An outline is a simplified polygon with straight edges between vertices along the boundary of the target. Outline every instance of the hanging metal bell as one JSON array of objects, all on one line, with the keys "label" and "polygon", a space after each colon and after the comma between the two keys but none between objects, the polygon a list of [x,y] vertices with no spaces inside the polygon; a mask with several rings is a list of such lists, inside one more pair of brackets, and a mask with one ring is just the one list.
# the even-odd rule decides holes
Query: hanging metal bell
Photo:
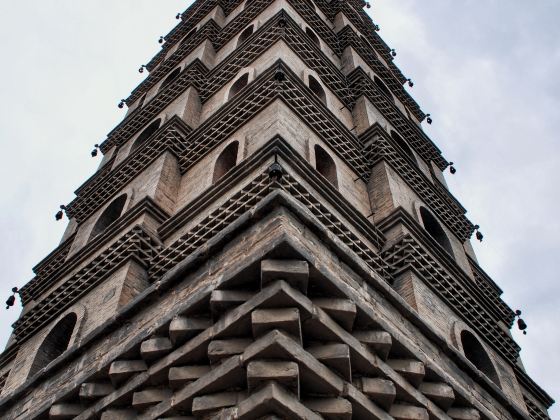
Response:
[{"label": "hanging metal bell", "polygon": [[283,175],[283,168],[277,161],[270,166],[268,171],[269,175],[270,178],[277,181],[280,181]]}]

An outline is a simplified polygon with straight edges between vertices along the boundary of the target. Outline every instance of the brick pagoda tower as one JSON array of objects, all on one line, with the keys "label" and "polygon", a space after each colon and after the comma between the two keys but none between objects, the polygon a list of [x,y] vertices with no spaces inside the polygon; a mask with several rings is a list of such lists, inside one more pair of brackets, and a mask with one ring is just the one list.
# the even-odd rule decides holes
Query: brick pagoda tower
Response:
[{"label": "brick pagoda tower", "polygon": [[420,127],[426,116],[403,88],[407,80],[392,61],[392,52],[378,35],[360,0],[198,0],[182,15],[180,24],[166,37],[161,51],[146,67],[150,74],[127,99],[128,114],[99,147],[104,156],[100,169],[76,191],[76,198],[65,207],[70,223],[60,245],[33,269],[36,276],[19,292],[24,308],[0,361],[0,418],[5,419],[391,419],[546,419],[552,400],[525,372],[519,358],[520,349],[509,333],[516,315],[500,298],[501,290],[478,265],[469,241],[476,228],[466,217],[464,207],[448,192],[442,172],[450,165]]}]

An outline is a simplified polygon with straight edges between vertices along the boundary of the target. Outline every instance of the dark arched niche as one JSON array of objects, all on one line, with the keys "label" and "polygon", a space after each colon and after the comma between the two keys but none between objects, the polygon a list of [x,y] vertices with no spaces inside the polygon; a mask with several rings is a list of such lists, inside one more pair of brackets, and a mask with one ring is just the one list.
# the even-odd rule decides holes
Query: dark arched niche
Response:
[{"label": "dark arched niche", "polygon": [[413,162],[417,165],[417,162],[414,154],[411,149],[408,145],[406,141],[398,134],[394,131],[391,131],[391,136],[392,138],[397,144]]},{"label": "dark arched niche", "polygon": [[318,98],[325,104],[326,104],[326,93],[317,79],[310,75],[309,76],[309,87]]},{"label": "dark arched niche", "polygon": [[451,244],[444,230],[440,224],[434,216],[425,208],[421,206],[420,211],[420,215],[425,229],[432,238],[452,256],[453,256],[453,252]]},{"label": "dark arched niche", "polygon": [[65,352],[69,345],[71,337],[77,322],[77,315],[72,312],[67,315],[58,322],[52,329],[40,345],[34,359],[28,376],[31,377]]},{"label": "dark arched niche", "polygon": [[139,103],[137,108],[141,108],[143,106],[147,96],[147,94],[145,94],[140,98]]},{"label": "dark arched niche", "polygon": [[93,228],[89,239],[92,239],[103,232],[113,223],[120,217],[122,213],[127,199],[127,195],[123,194],[115,199],[103,212],[99,217],[95,224]]},{"label": "dark arched niche", "polygon": [[197,32],[197,28],[194,28],[188,32],[182,40],[181,42],[181,46],[187,43],[193,35]]},{"label": "dark arched niche", "polygon": [[174,81],[179,76],[181,72],[181,68],[179,67],[175,69],[165,78],[160,87],[160,91],[164,89]]},{"label": "dark arched niche", "polygon": [[249,79],[249,75],[250,74],[246,73],[245,74],[235,81],[231,87],[228,96],[228,100],[232,99],[235,95],[237,95],[248,83]]},{"label": "dark arched niche", "polygon": [[385,95],[393,102],[394,102],[394,98],[390,90],[381,79],[378,78],[380,77],[374,76],[374,82]]},{"label": "dark arched niche", "polygon": [[338,188],[337,172],[336,165],[334,161],[330,155],[319,145],[315,145],[315,152],[316,168],[318,172],[322,175],[336,188]]},{"label": "dark arched niche", "polygon": [[214,169],[213,178],[213,183],[215,183],[225,175],[229,171],[236,166],[239,143],[236,141],[230,144],[221,152],[216,161]]},{"label": "dark arched niche", "polygon": [[313,43],[319,47],[321,46],[320,40],[313,30],[311,30],[308,26],[305,31],[307,35],[312,41]]},{"label": "dark arched niche", "polygon": [[245,28],[238,38],[237,44],[237,48],[238,47],[253,34],[254,30],[254,25],[252,24]]},{"label": "dark arched niche", "polygon": [[161,124],[161,119],[158,118],[158,119],[152,122],[137,138],[132,145],[129,153],[131,153],[137,149],[139,147],[150,137],[158,130]]},{"label": "dark arched niche", "polygon": [[478,369],[494,382],[499,385],[499,379],[496,371],[485,349],[476,337],[470,332],[466,330],[463,330],[460,336],[464,354],[467,359]]}]

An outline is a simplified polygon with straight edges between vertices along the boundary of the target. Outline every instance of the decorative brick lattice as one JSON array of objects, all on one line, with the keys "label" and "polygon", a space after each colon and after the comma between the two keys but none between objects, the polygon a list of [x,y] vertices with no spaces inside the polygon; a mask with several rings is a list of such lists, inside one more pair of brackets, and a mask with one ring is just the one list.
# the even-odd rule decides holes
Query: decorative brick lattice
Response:
[{"label": "decorative brick lattice", "polygon": [[[104,177],[99,177],[82,190],[82,195],[74,200],[68,207],[69,214],[79,220],[84,220],[125,185],[137,173],[145,167],[166,148],[170,148],[178,155],[182,174],[186,171],[203,156],[230,135],[241,125],[261,110],[276,97],[282,98],[342,157],[366,180],[369,176],[370,167],[363,152],[359,151],[361,147],[356,137],[352,135],[308,89],[303,83],[284,66],[277,68],[286,72],[286,79],[280,83],[274,79],[275,70],[271,69],[264,73],[243,92],[217,112],[214,116],[194,131],[187,133],[187,129],[162,129],[134,155],[129,158]],[[442,209],[449,213],[441,216],[443,220],[450,221],[459,237],[464,237],[471,224],[462,216],[448,210],[450,201],[444,201],[440,198],[435,207],[435,211]],[[422,189],[426,190],[430,197],[438,197],[432,190],[421,183],[415,183]]]},{"label": "decorative brick lattice", "polygon": [[223,107],[217,115],[193,132],[186,141],[187,148],[180,160],[181,170],[185,172],[206,152],[222,141],[235,131],[240,125],[254,116],[276,97],[283,98],[298,114],[305,121],[313,127],[330,146],[347,159],[350,165],[356,166],[362,170],[357,173],[365,173],[365,166],[362,155],[358,151],[358,142],[341,123],[334,119],[329,117],[329,112],[313,95],[303,83],[284,66],[279,66],[278,70],[286,71],[286,80],[279,82],[273,79],[275,69],[270,69],[250,85],[246,91],[237,95],[235,99]]},{"label": "decorative brick lattice", "polygon": [[[188,48],[183,45],[168,58],[163,60],[170,48],[177,43],[203,19],[218,3],[213,1],[206,2],[203,7],[191,8],[181,16],[185,22],[179,25],[165,38],[167,42],[161,52],[149,63],[148,68],[151,70],[158,66],[155,70],[131,95],[127,100],[127,104],[132,104],[146,91],[169,72],[185,56],[200,42],[199,33],[204,33],[211,41],[216,49],[220,48],[247,25],[252,20],[270,4],[269,0],[250,2],[246,8],[221,31],[213,23],[214,29],[209,31],[206,23],[191,40],[187,40]],[[413,98],[403,89],[402,85],[406,80],[397,67],[393,63],[389,48],[373,29],[373,25],[363,11],[347,4],[317,2],[319,6],[331,20],[338,11],[344,11],[355,27],[357,27],[368,40],[367,48],[358,48],[362,54],[369,56],[369,63],[390,87],[400,100],[408,106],[418,119],[422,120],[425,116]],[[340,34],[344,37],[345,30],[336,35],[322,20],[307,2],[299,0],[290,0],[291,5],[314,29],[336,54],[340,56],[342,49],[339,39]],[[375,49],[384,59],[390,70],[370,52],[371,47]],[[226,5],[220,5],[224,11],[234,9],[240,2],[233,2]]]},{"label": "decorative brick lattice", "polygon": [[[326,228],[332,232],[344,243],[370,266],[374,270],[387,280],[391,281],[390,269],[389,265],[381,258],[379,254],[371,249],[358,238],[357,235],[328,210],[324,205],[300,184],[296,182],[293,178],[287,176],[283,178],[282,185],[284,189],[301,202],[317,217]],[[381,247],[381,243],[377,243],[376,246]]]},{"label": "decorative brick lattice", "polygon": [[323,140],[345,159],[347,163],[355,169],[356,173],[361,174],[367,173],[367,169],[363,155],[359,150],[359,144],[356,137],[349,132],[343,124],[328,111],[325,107],[300,80],[295,77],[289,78],[279,86],[285,100],[297,113],[306,122],[318,133]]},{"label": "decorative brick lattice", "polygon": [[[243,12],[222,29],[215,22],[211,21],[206,23],[189,39],[184,41],[177,50],[170,57],[163,61],[163,56],[156,61],[161,64],[135,89],[127,100],[127,104],[132,104],[145,92],[160,81],[164,76],[176,66],[205,39],[208,38],[217,51],[234,37],[271,3],[271,0],[256,0],[248,5]],[[190,24],[181,26],[181,29],[168,38],[167,44],[174,44],[177,42],[183,42],[183,37],[191,31],[197,24],[193,22]],[[200,20],[206,16],[197,12],[197,19]],[[152,70],[155,66],[152,59],[152,64],[148,66]],[[208,5],[203,9],[208,11]]]},{"label": "decorative brick lattice", "polygon": [[70,306],[78,299],[96,286],[124,261],[133,257],[147,265],[159,247],[150,236],[140,227],[135,227],[116,242],[50,294],[43,299],[31,310],[21,317],[14,325],[14,333],[17,340],[28,337]]},{"label": "decorative brick lattice", "polygon": [[267,7],[272,3],[272,0],[254,0],[254,1],[246,3],[243,11],[225,27],[222,30],[219,34],[217,44],[222,46],[238,34]]},{"label": "decorative brick lattice", "polygon": [[337,96],[342,102],[346,106],[351,109],[353,106],[353,98],[347,84],[345,76],[339,70],[324,54],[314,43],[309,40],[307,35],[302,32],[295,22],[288,18],[291,24],[286,26],[283,38],[305,63],[310,68],[317,72],[321,79]]},{"label": "decorative brick lattice", "polygon": [[296,10],[319,36],[336,54],[340,56],[342,52],[337,35],[333,31],[315,11],[310,2],[298,0],[288,0],[289,4]]},{"label": "decorative brick lattice", "polygon": [[204,82],[206,69],[199,61],[195,61],[183,71],[179,77],[174,82],[158,93],[156,97],[143,107],[141,111],[133,115],[118,126],[109,134],[109,138],[100,146],[104,153],[113,146],[123,144],[142,128],[151,121],[169,104],[187,90],[188,87],[193,86],[198,90]]},{"label": "decorative brick lattice", "polygon": [[524,400],[527,406],[531,419],[536,420],[550,420],[550,418],[547,413],[543,412],[533,401],[525,397],[524,396]]},{"label": "decorative brick lattice", "polygon": [[201,86],[200,95],[202,102],[206,101],[210,97],[234,78],[239,72],[243,68],[248,66],[269,49],[280,37],[281,31],[277,23],[277,19],[269,21],[255,33],[244,43],[243,48],[239,48],[228,56],[228,58],[213,69],[205,80],[205,83]]},{"label": "decorative brick lattice", "polygon": [[75,195],[79,195],[88,190],[90,183],[98,177],[103,177],[107,175],[113,168],[116,158],[114,154],[110,159],[105,162],[102,167],[97,170],[96,173],[80,186],[79,188],[75,190]]},{"label": "decorative brick lattice", "polygon": [[511,308],[500,298],[500,293],[498,293],[493,285],[493,281],[476,265],[471,260],[470,265],[477,285],[481,290],[483,295],[490,299],[496,310],[500,312],[503,322],[511,328],[515,319],[515,315]]},{"label": "decorative brick lattice", "polygon": [[154,256],[149,273],[151,278],[158,279],[179,262],[204,244],[211,238],[228,226],[235,220],[261,200],[269,191],[270,183],[268,175],[263,174],[240,191],[235,194],[217,209],[213,211],[200,223],[156,256]]},{"label": "decorative brick lattice", "polygon": [[62,267],[67,257],[74,239],[75,234],[68,238],[48,256],[33,269],[36,275],[37,276],[20,289],[20,296],[24,305],[32,298],[33,291],[38,283],[38,278],[49,278]]},{"label": "decorative brick lattice", "polygon": [[[252,37],[252,42],[246,43],[224,61],[204,78],[194,70],[190,71],[200,83],[196,86],[203,101],[235,76],[239,70],[251,62],[276,41],[280,34],[307,65],[318,73],[325,84],[338,95],[345,105],[352,107],[353,100],[344,77],[328,58],[311,43],[304,41],[307,37],[297,25],[286,14],[280,13],[284,20],[290,23],[284,28],[280,28],[278,17],[269,22],[255,34]],[[104,151],[128,134],[130,138],[139,128],[137,121],[149,121],[157,115],[156,100],[165,105],[176,97],[168,94],[168,100],[162,102],[159,95],[155,98],[138,113],[143,115],[143,119],[135,113],[128,118],[109,134],[109,138],[101,145]],[[400,110],[393,106],[392,112],[386,117],[391,120],[395,117],[408,126],[408,131],[418,130],[412,134],[420,137],[422,142],[432,143],[424,137],[426,136],[403,116]],[[182,86],[182,90],[186,88],[185,83],[188,77],[190,67],[183,72],[179,80],[174,82],[167,90],[176,91],[170,87],[176,85]],[[441,163],[441,157],[437,158],[431,156],[425,160],[433,159],[445,168],[446,164]],[[205,72],[201,68],[198,72]]]},{"label": "decorative brick lattice", "polygon": [[386,159],[393,167],[396,171],[430,207],[455,234],[461,241],[465,241],[471,236],[475,226],[465,217],[463,208],[458,206],[456,202],[449,197],[449,194],[442,195],[434,187],[433,183],[429,182],[408,160],[403,157],[405,154],[399,151],[383,137],[378,137],[376,141],[372,142],[366,149],[365,153],[367,157],[372,163],[380,159]]},{"label": "decorative brick lattice", "polygon": [[268,73],[251,84],[249,89],[244,92],[237,95],[235,99],[227,104],[210,120],[197,129],[187,140],[185,153],[181,156],[179,161],[182,173],[185,172],[206,153],[211,150],[218,144],[236,131],[243,123],[247,121],[263,109],[276,97],[277,93],[276,83],[271,76],[271,72]]},{"label": "decorative brick lattice", "polygon": [[392,268],[393,273],[402,269],[407,266],[412,267],[426,280],[425,284],[436,292],[467,324],[482,336],[505,358],[512,363],[516,363],[519,354],[520,348],[506,332],[499,328],[495,321],[495,316],[490,315],[488,311],[481,305],[481,296],[474,296],[463,287],[420,245],[411,236],[406,236],[389,250],[384,253],[384,258]]},{"label": "decorative brick lattice", "polygon": [[390,48],[377,33],[374,29],[373,23],[367,14],[361,9],[359,13],[346,2],[338,2],[341,6],[342,10],[354,26],[360,30],[365,37],[366,37],[373,47],[380,55],[384,59],[392,73],[403,83],[407,80],[403,75],[398,67],[394,63]]},{"label": "decorative brick lattice", "polygon": [[393,73],[379,60],[372,48],[364,38],[358,36],[352,29],[348,27],[338,33],[342,49],[348,46],[352,46],[378,76],[382,79],[391,90],[408,108],[421,122],[424,119],[425,115],[421,110],[419,106],[413,98],[409,95],[407,91],[403,89],[402,82],[394,77]]},{"label": "decorative brick lattice", "polygon": [[[201,44],[203,40],[208,39],[212,41],[216,39],[221,28],[213,21],[209,21],[202,26],[197,32],[181,43],[177,50],[170,57],[155,68],[143,82],[134,90],[126,101],[127,105],[132,105],[145,93],[161,80],[180,63],[183,58],[187,56],[197,48]],[[141,107],[137,107],[132,113],[140,111]],[[126,117],[131,118],[130,115]]]},{"label": "decorative brick lattice", "polygon": [[356,96],[365,95],[373,104],[397,130],[399,134],[403,136],[423,158],[426,162],[434,161],[442,171],[447,167],[447,163],[437,148],[427,137],[419,127],[403,116],[402,112],[386,97],[375,84],[361,69],[357,69],[352,74],[349,81],[351,88]]},{"label": "decorative brick lattice", "polygon": [[183,22],[176,26],[165,38],[166,42],[163,46],[162,50],[148,63],[147,67],[149,71],[151,71],[164,60],[167,53],[171,47],[184,38],[184,36],[197,26],[198,22],[211,12],[214,7],[220,3],[216,0],[208,0],[206,1],[193,3],[182,16]]},{"label": "decorative brick lattice", "polygon": [[[151,265],[150,276],[157,280],[170,269],[197,249],[264,198],[271,190],[272,185],[268,174],[263,174],[236,193],[218,208],[214,210],[201,222],[155,257]],[[330,213],[326,207],[301,185],[288,175],[282,177],[281,187],[304,205],[320,220],[323,225],[363,259],[376,271],[386,278],[390,278],[387,265],[380,256],[365,244],[347,227],[343,223]]]},{"label": "decorative brick lattice", "polygon": [[112,171],[107,173],[102,176],[98,176],[83,190],[81,195],[71,202],[67,207],[67,214],[79,222],[84,220],[92,214],[117,193],[132,179],[151,164],[165,150],[169,150],[176,155],[181,155],[185,146],[183,140],[190,129],[183,124],[176,124],[172,123],[157,132],[140,146],[137,150]]}]

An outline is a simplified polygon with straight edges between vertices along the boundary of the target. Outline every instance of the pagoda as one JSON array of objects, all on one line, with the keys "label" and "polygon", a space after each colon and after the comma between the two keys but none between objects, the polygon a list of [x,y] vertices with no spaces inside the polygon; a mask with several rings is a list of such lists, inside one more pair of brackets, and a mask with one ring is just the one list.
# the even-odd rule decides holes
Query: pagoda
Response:
[{"label": "pagoda", "polygon": [[394,64],[394,52],[380,37],[361,0],[197,0],[179,17],[179,24],[163,39],[162,50],[144,67],[149,76],[121,104],[129,113],[98,147],[104,158],[97,172],[76,190],[76,198],[62,208],[70,222],[59,246],[34,268],[35,277],[18,291],[24,308],[0,361],[0,418],[9,420],[56,419],[403,419],[546,419],[553,399],[526,374],[510,331],[517,315],[501,298],[501,290],[479,265],[469,240],[478,230],[446,185],[443,173],[454,168],[420,126],[430,121],[404,87],[411,83]]}]

